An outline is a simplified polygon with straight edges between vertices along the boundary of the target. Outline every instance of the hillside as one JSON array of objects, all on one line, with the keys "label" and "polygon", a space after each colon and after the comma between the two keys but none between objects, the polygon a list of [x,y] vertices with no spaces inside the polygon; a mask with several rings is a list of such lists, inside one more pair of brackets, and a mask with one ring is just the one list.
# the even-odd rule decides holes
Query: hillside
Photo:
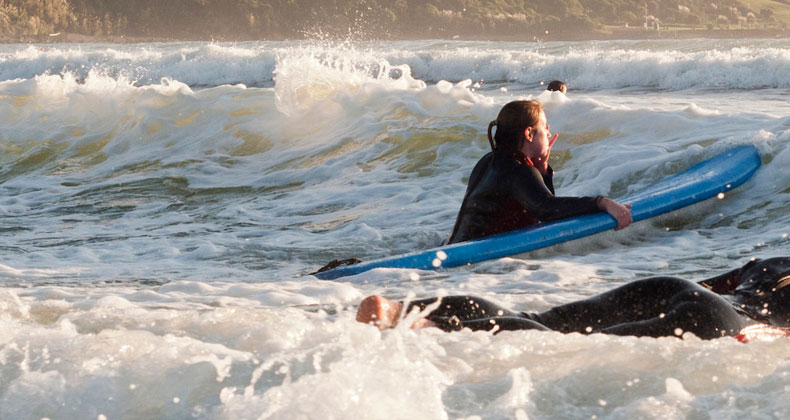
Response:
[{"label": "hillside", "polygon": [[745,2],[734,0],[649,0],[643,3],[624,0],[276,0],[169,0],[165,2],[152,0],[0,0],[0,35],[5,42],[17,40],[60,41],[100,36],[111,40],[138,39],[169,39],[234,40],[324,38],[365,39],[462,38],[535,40],[670,36],[700,35],[721,36],[783,36],[784,30],[790,28],[790,0],[752,0]]}]

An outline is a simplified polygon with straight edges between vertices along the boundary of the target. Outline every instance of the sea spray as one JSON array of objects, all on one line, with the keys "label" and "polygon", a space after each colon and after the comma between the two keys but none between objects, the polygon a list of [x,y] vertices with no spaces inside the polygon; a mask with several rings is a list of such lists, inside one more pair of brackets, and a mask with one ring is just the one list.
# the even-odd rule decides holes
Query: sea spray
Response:
[{"label": "sea spray", "polygon": [[[4,45],[0,50],[0,344],[0,418],[351,418],[661,418],[666,414],[691,417],[788,417],[789,355],[784,341],[741,343],[727,338],[705,342],[691,337],[658,339],[520,331],[496,334],[399,328],[383,331],[355,322],[356,304],[369,294],[401,299],[464,293],[491,299],[517,311],[543,311],[653,274],[701,279],[735,269],[751,258],[788,255],[788,125],[786,40],[679,40],[530,43],[425,40],[363,43],[295,42]],[[750,182],[718,199],[627,228],[543,250],[443,272],[379,269],[338,282],[320,281],[307,274],[337,257],[369,259],[436,246],[448,237],[473,166],[489,149],[485,128],[507,101],[529,98],[543,100],[552,130],[560,135],[551,155],[559,195],[603,194],[617,197],[741,143],[757,145],[764,165]],[[563,78],[571,87],[567,95],[544,93],[545,81]]]}]

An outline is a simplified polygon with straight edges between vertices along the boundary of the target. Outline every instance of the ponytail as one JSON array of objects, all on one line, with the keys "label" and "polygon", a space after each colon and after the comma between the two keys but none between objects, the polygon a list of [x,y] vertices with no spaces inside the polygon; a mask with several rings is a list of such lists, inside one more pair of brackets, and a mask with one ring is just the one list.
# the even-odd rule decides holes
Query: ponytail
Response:
[{"label": "ponytail", "polygon": [[492,135],[492,131],[493,127],[497,125],[497,122],[498,121],[494,120],[489,123],[488,128],[488,139],[491,146],[492,151],[496,151],[496,146]]}]

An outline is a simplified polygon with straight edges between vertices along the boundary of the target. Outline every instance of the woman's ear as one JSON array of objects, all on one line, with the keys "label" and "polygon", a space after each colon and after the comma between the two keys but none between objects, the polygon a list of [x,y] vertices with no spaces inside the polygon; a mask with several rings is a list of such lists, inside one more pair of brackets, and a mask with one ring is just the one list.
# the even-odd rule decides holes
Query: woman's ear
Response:
[{"label": "woman's ear", "polygon": [[533,138],[533,134],[532,129],[531,127],[527,127],[524,132],[524,136],[526,140],[527,141],[531,143]]}]

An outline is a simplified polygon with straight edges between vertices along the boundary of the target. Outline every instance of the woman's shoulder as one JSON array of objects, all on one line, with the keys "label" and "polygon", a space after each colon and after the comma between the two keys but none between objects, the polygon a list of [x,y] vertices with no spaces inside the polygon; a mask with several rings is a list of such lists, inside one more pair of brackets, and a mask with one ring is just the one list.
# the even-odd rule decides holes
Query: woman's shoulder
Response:
[{"label": "woman's shoulder", "polygon": [[543,177],[539,170],[533,166],[518,160],[511,155],[489,152],[480,159],[473,170],[469,181],[479,179],[483,177],[487,178],[489,183],[492,182],[499,183],[503,187],[514,183],[519,184],[528,183],[530,178],[544,182]]}]

